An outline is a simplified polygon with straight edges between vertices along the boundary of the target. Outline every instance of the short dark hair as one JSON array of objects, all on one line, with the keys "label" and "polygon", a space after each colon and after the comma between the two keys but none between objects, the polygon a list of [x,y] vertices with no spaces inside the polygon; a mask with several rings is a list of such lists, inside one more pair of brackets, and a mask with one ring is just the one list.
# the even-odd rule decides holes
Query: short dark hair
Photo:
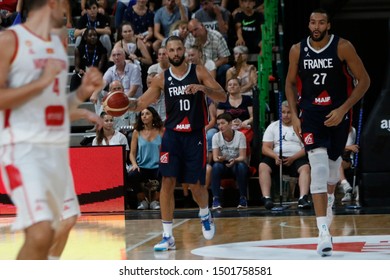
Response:
[{"label": "short dark hair", "polygon": [[232,123],[233,118],[231,114],[226,112],[219,114],[216,119],[218,120],[223,119],[230,123],[231,121]]},{"label": "short dark hair", "polygon": [[183,44],[184,46],[184,42],[183,39],[178,36],[174,35],[170,36],[169,36],[166,41],[165,44],[166,45],[169,43],[167,42],[174,41],[181,41]]},{"label": "short dark hair", "polygon": [[315,9],[311,12],[314,13],[326,14],[328,21],[329,23],[331,20],[331,16],[328,12],[328,11],[322,8],[319,8]]},{"label": "short dark hair", "polygon": [[37,9],[42,7],[47,4],[48,0],[32,0],[28,1],[24,1],[23,5],[26,5],[26,10],[29,11]]},{"label": "short dark hair", "polygon": [[90,9],[93,5],[97,5],[95,6],[99,7],[98,2],[95,0],[87,0],[85,4],[85,9]]}]

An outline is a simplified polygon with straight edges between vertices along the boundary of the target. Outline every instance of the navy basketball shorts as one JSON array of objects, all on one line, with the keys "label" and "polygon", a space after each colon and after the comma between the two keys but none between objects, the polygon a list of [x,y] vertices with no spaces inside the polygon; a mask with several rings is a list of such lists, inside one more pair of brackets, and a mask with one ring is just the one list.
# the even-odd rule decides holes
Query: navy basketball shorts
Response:
[{"label": "navy basketball shorts", "polygon": [[303,110],[301,116],[301,121],[302,139],[304,143],[306,151],[321,147],[327,148],[328,156],[330,160],[335,160],[343,154],[347,140],[350,126],[351,124],[351,114],[347,113],[339,125],[331,127],[324,126],[324,123],[326,119],[326,115],[330,112],[329,110],[319,111],[311,111]]},{"label": "navy basketball shorts", "polygon": [[195,184],[199,181],[201,185],[205,184],[206,167],[207,159],[207,147],[205,133],[203,129],[191,132],[176,132],[172,130],[166,129],[163,135],[160,152],[160,164],[159,166],[161,175],[165,177],[176,177],[178,183],[182,183]]}]

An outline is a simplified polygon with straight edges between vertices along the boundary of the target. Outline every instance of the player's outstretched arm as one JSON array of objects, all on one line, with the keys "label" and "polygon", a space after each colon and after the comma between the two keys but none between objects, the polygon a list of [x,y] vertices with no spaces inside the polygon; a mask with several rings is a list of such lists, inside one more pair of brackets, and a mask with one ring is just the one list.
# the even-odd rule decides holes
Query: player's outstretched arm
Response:
[{"label": "player's outstretched arm", "polygon": [[96,125],[96,129],[98,130],[102,128],[104,123],[102,118],[96,114],[86,109],[81,108],[77,108],[70,113],[70,120],[73,121],[81,119],[85,119],[91,122]]},{"label": "player's outstretched arm", "polygon": [[164,72],[163,72],[153,77],[150,85],[148,89],[138,98],[129,98],[130,103],[129,106],[129,110],[132,111],[137,111],[137,112],[141,111],[146,108],[147,108],[147,106],[155,102],[159,97],[161,93],[161,92],[164,88]]}]

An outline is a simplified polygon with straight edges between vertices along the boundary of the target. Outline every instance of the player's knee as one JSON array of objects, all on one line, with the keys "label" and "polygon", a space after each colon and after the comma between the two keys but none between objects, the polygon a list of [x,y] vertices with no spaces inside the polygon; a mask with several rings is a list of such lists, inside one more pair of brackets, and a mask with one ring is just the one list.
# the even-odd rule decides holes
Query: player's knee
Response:
[{"label": "player's knee", "polygon": [[327,182],[329,185],[333,185],[337,184],[340,179],[340,169],[342,158],[340,157],[338,157],[336,161],[329,159],[329,178]]},{"label": "player's knee", "polygon": [[327,150],[324,148],[318,148],[311,150],[308,154],[311,167],[311,181],[310,190],[312,194],[318,193],[322,193],[327,192],[327,183],[329,176],[329,170]]}]

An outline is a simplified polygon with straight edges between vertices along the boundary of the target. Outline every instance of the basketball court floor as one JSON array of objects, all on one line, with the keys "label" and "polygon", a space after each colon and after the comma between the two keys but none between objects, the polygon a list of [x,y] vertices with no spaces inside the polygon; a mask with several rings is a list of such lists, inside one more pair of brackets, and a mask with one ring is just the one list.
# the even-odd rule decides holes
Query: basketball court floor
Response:
[{"label": "basketball court floor", "polygon": [[[323,259],[315,253],[318,234],[313,210],[298,210],[296,202],[292,202],[287,210],[281,211],[270,211],[261,206],[240,210],[233,208],[224,208],[219,211],[214,211],[216,230],[215,239],[207,241],[203,238],[197,208],[175,209],[174,234],[177,250],[162,252],[153,252],[153,246],[161,240],[161,224],[159,210],[131,210],[120,213],[83,214],[71,234],[62,258],[68,260],[187,260],[259,259],[268,260],[290,260]],[[334,208],[335,217],[331,229],[334,245],[334,254],[328,259],[361,260],[390,260],[390,207],[377,207],[350,209],[339,203]],[[14,216],[1,215],[0,220],[0,260],[13,260],[23,241],[23,232],[12,233],[9,228]]]}]

